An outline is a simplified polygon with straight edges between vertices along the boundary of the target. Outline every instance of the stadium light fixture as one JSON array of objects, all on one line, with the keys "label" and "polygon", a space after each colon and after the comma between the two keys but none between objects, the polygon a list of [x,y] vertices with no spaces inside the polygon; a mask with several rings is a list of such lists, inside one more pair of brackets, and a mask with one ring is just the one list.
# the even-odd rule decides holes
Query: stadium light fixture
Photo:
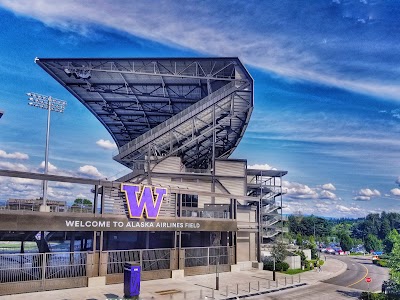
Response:
[{"label": "stadium light fixture", "polygon": [[3,116],[4,112],[2,111],[0,111],[0,118]]},{"label": "stadium light fixture", "polygon": [[[29,92],[31,93],[27,93],[28,99],[28,103],[30,106],[37,107],[42,109],[46,109],[48,111],[47,122],[46,140],[45,159],[45,165],[44,172],[47,176],[48,172],[48,158],[49,146],[50,124],[50,115],[51,111],[63,113],[65,109],[67,102],[62,100],[56,99],[49,96],[42,95],[35,93]],[[47,180],[43,180],[43,202],[40,208],[40,211],[47,212],[49,211],[49,207],[47,205]]]}]

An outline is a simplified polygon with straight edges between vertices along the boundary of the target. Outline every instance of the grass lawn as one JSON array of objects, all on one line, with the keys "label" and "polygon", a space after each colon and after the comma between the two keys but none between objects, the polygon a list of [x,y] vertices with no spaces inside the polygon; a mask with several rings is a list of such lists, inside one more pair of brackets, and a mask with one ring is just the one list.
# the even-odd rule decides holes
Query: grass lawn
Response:
[{"label": "grass lawn", "polygon": [[288,275],[293,275],[305,272],[310,271],[309,269],[301,270],[303,269],[288,269],[288,270],[284,272],[280,272]]}]

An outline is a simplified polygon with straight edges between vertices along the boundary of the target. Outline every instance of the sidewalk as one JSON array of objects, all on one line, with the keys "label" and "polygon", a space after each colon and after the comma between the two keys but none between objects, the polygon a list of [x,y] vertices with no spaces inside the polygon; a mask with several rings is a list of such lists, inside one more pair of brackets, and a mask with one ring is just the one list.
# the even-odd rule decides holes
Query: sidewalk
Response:
[{"label": "sidewalk", "polygon": [[[276,273],[278,284],[272,280],[272,271],[256,270],[221,273],[219,274],[220,286],[220,291],[214,291],[216,280],[216,274],[189,276],[179,280],[175,279],[164,279],[141,282],[141,295],[140,299],[146,300],[155,299],[171,299],[175,300],[192,299],[202,299],[214,297],[214,299],[224,299],[228,297],[233,297],[239,290],[239,294],[250,294],[260,290],[283,288],[292,285],[298,285],[300,277],[300,283],[313,284],[326,279],[334,277],[346,271],[347,265],[340,261],[329,257],[322,268],[322,272],[310,271],[292,276],[278,273]],[[92,300],[123,299],[123,284],[116,284],[106,286],[86,288],[80,288],[40,292],[14,295],[0,296],[0,300],[23,300],[27,299],[36,300]]]}]

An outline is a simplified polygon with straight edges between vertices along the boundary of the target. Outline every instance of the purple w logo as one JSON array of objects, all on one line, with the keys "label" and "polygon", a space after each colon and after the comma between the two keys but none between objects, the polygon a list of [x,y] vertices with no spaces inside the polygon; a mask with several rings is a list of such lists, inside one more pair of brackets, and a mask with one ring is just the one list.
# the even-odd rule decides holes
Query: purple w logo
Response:
[{"label": "purple w logo", "polygon": [[140,185],[127,184],[123,183],[121,185],[121,191],[124,191],[126,196],[128,209],[130,218],[139,218],[143,217],[143,212],[146,211],[147,218],[152,219],[156,219],[158,216],[163,198],[166,193],[167,193],[167,189],[163,188],[154,188],[154,194],[153,192],[153,188],[149,186],[144,186],[142,190]]}]

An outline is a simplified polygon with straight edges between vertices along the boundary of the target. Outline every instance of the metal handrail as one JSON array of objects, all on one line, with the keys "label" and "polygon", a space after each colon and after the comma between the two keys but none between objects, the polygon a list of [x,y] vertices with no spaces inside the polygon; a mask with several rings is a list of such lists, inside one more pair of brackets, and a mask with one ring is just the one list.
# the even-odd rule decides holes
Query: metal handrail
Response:
[{"label": "metal handrail", "polygon": [[202,99],[194,104],[183,110],[169,119],[151,129],[135,139],[129,142],[123,146],[119,149],[119,154],[113,158],[118,158],[123,152],[134,146],[138,148],[142,147],[141,143],[146,139],[157,133],[161,135],[165,133],[170,130],[169,126],[175,122],[179,120],[181,125],[184,121],[180,120],[186,116],[188,118],[192,117],[193,111],[203,106],[205,106],[203,110],[213,105],[217,102],[229,95],[228,91],[232,89],[238,90],[245,86],[249,84],[249,81],[243,80],[244,84],[243,84],[238,87],[234,81],[226,85]]}]

